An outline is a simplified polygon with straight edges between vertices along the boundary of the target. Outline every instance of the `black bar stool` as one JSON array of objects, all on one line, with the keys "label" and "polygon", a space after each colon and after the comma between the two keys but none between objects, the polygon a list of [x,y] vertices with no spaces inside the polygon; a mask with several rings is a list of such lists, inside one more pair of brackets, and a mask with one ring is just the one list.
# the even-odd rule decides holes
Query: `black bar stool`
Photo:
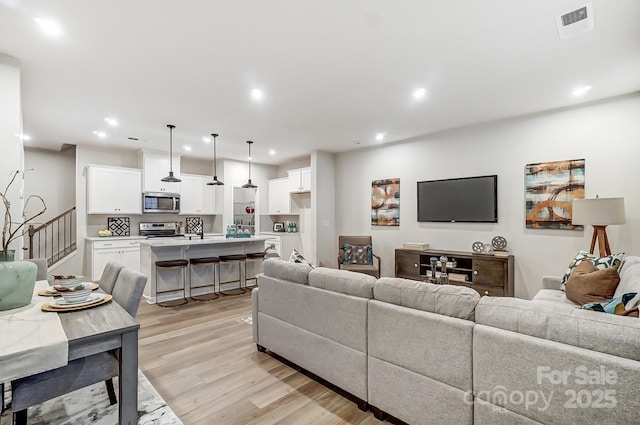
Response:
[{"label": "black bar stool", "polygon": [[[156,261],[155,265],[156,267],[155,271],[156,297],[156,302],[158,306],[165,307],[174,307],[186,304],[188,301],[186,297],[186,287],[185,268],[189,265],[189,261],[185,259],[172,260]],[[158,271],[176,270],[180,269],[182,277],[182,286],[181,288],[158,291]],[[176,292],[178,291],[182,291],[182,299],[171,300],[164,302],[160,302],[158,299],[160,294]]]},{"label": "black bar stool", "polygon": [[[203,257],[199,258],[193,258],[189,260],[190,264],[189,275],[190,292],[194,289],[207,288],[212,287],[214,292],[197,295],[190,294],[191,299],[198,301],[211,301],[219,298],[221,296],[215,291],[216,277],[216,269],[218,269],[218,283],[220,280],[219,267],[220,259],[217,257]],[[193,284],[193,266],[210,266],[212,270],[212,282],[195,286]]]},{"label": "black bar stool", "polygon": [[[242,264],[244,264],[247,257],[245,254],[233,254],[231,255],[220,255],[219,258],[220,259],[219,268],[224,264],[231,265],[237,265],[238,273],[238,279],[236,280],[223,281],[219,279],[219,284],[220,290],[219,292],[223,295],[240,295],[246,293],[246,289],[242,287]],[[230,283],[234,283],[237,282],[239,286],[230,290],[222,291],[222,284]],[[220,275],[220,268],[218,274]]]},{"label": "black bar stool", "polygon": [[[245,288],[252,288],[258,286],[258,282],[257,275],[260,273],[255,273],[249,277],[247,274],[247,267],[248,263],[258,263],[263,264],[265,257],[265,252],[257,252],[255,253],[250,253],[246,254],[245,267]],[[254,281],[254,285],[249,286],[248,283],[249,279]]]}]

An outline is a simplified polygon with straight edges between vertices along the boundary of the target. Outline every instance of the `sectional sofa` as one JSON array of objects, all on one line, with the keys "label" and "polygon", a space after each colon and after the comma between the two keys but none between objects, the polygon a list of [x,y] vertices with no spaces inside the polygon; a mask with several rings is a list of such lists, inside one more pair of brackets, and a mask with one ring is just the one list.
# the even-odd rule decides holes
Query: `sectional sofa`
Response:
[{"label": "sectional sofa", "polygon": [[309,265],[269,259],[252,294],[254,340],[260,350],[268,349],[358,398],[362,408],[370,407],[379,419],[387,413],[409,424],[545,424],[594,423],[603,424],[638,423],[640,411],[640,319],[582,310],[556,295],[533,301],[510,298],[481,297],[472,288],[444,285],[434,285],[402,279],[374,277],[342,270],[322,268],[311,269]]}]

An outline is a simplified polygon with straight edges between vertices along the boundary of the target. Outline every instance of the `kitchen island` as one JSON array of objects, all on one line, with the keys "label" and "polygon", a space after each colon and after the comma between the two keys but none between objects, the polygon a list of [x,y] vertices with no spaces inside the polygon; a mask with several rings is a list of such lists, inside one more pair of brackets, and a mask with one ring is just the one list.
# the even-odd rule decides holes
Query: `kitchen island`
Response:
[{"label": "kitchen island", "polygon": [[[163,277],[156,278],[156,272],[155,265],[156,261],[197,258],[214,256],[263,252],[265,248],[265,241],[269,237],[255,236],[247,238],[226,238],[222,236],[215,236],[202,239],[170,238],[158,238],[140,241],[140,264],[141,272],[148,276],[148,281],[144,294],[145,299],[150,303],[163,302],[182,298],[182,292],[177,290],[182,285],[181,270],[162,271]],[[238,273],[230,266],[221,268],[221,281],[231,280]],[[190,297],[189,284],[189,272],[188,268],[184,270],[186,285],[185,296]],[[199,295],[207,292],[212,292],[212,288],[203,288],[193,295]],[[205,277],[197,276],[204,279],[212,279],[213,274],[210,269]],[[156,292],[163,292],[159,300]],[[245,274],[243,269],[242,278],[243,287]],[[174,290],[177,292],[164,293],[164,292]]]}]

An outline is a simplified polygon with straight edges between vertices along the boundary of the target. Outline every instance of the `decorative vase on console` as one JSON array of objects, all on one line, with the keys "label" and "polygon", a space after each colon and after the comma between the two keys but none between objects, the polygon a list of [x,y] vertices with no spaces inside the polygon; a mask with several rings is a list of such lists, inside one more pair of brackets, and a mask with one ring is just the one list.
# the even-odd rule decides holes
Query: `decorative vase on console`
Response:
[{"label": "decorative vase on console", "polygon": [[43,199],[36,195],[29,196],[24,203],[24,209],[26,210],[31,200],[38,199],[42,204],[41,211],[29,217],[23,216],[21,222],[13,222],[11,214],[11,203],[7,194],[12,184],[20,172],[16,170],[4,191],[0,193],[5,208],[4,219],[4,225],[2,231],[2,249],[0,253],[0,311],[22,307],[31,303],[38,269],[34,263],[26,261],[15,261],[15,250],[8,249],[12,242],[26,233],[26,225],[46,211],[46,206]]}]

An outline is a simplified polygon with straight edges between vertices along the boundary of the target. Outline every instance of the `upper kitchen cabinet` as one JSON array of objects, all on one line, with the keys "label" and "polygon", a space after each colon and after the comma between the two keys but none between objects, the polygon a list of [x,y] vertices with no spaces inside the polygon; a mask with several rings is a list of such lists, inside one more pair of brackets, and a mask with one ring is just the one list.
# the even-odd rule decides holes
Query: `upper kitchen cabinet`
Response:
[{"label": "upper kitchen cabinet", "polygon": [[269,180],[268,185],[269,190],[268,197],[269,202],[268,207],[268,214],[273,215],[285,215],[292,214],[291,205],[291,197],[289,189],[289,178],[280,178]]},{"label": "upper kitchen cabinet", "polygon": [[181,193],[181,183],[164,182],[160,180],[168,175],[172,165],[174,177],[181,178],[180,171],[180,155],[174,154],[172,164],[170,164],[169,156],[167,153],[144,151],[142,153],[143,185],[144,192],[156,192]]},{"label": "upper kitchen cabinet", "polygon": [[89,165],[87,168],[87,214],[142,214],[142,172],[138,169],[134,169],[118,167]]},{"label": "upper kitchen cabinet", "polygon": [[182,174],[180,178],[182,179],[181,188],[181,201],[180,214],[216,215],[215,200],[217,186],[206,184],[211,181],[213,177],[209,176]]},{"label": "upper kitchen cabinet", "polygon": [[311,167],[297,169],[286,171],[288,172],[289,190],[290,193],[294,193],[311,192]]}]

